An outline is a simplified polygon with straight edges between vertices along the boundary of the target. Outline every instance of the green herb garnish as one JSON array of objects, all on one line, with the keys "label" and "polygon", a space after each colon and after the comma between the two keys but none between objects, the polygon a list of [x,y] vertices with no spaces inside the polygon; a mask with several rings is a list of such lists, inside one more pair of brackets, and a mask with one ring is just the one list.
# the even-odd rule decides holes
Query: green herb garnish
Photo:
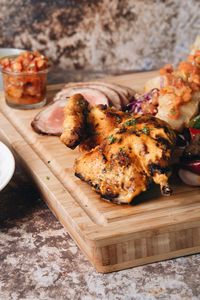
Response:
[{"label": "green herb garnish", "polygon": [[48,176],[46,176],[46,180],[50,180],[50,177]]},{"label": "green herb garnish", "polygon": [[142,132],[147,135],[151,134],[150,133],[150,129],[146,126],[145,125],[142,129]]},{"label": "green herb garnish", "polygon": [[109,144],[111,144],[115,142],[116,140],[117,142],[117,138],[112,135],[108,137]]},{"label": "green herb garnish", "polygon": [[127,126],[132,126],[136,124],[136,119],[134,118],[131,119],[123,123],[125,124],[122,125]]}]

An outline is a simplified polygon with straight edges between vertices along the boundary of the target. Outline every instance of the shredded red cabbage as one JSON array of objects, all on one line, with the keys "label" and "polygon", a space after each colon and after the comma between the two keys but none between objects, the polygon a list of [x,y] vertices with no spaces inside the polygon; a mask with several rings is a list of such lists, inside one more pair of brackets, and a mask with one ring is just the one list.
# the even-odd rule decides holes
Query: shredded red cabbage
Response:
[{"label": "shredded red cabbage", "polygon": [[160,76],[160,88],[163,88],[165,84],[164,79],[164,77],[162,76]]},{"label": "shredded red cabbage", "polygon": [[159,93],[159,89],[155,88],[150,91],[149,92],[139,96],[132,97],[130,103],[126,106],[126,110],[139,114],[142,114],[142,103],[146,101],[146,102],[151,103],[152,98],[155,93]]}]

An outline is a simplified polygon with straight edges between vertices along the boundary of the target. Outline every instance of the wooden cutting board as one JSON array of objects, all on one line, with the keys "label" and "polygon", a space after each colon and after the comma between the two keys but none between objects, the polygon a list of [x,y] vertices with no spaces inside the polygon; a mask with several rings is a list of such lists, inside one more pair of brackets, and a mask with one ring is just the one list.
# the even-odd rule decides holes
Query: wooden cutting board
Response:
[{"label": "wooden cutting board", "polygon": [[[39,135],[34,132],[30,125],[32,119],[39,110],[22,111],[9,108],[5,103],[3,94],[0,94],[0,136],[17,154],[28,170],[49,207],[99,272],[109,272],[175,257],[200,252],[200,189],[187,186],[172,178],[174,194],[170,197],[162,197],[157,187],[138,197],[132,206],[125,205],[121,206],[104,201],[85,183],[81,181],[73,175],[73,166],[74,160],[79,154],[77,150],[72,151],[64,146],[57,137],[51,137]],[[147,72],[107,78],[103,80],[110,82],[115,82],[135,88],[141,88],[146,80],[154,76],[157,72]],[[50,86],[48,90],[50,98],[57,91],[58,86]]]}]

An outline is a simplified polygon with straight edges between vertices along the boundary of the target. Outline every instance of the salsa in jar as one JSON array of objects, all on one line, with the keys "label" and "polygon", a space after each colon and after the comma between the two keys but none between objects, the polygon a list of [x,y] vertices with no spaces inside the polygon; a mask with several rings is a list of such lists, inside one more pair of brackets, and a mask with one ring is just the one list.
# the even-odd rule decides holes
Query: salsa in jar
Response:
[{"label": "salsa in jar", "polygon": [[46,102],[46,93],[47,75],[49,67],[48,59],[37,51],[32,52],[30,51],[26,51],[17,56],[11,56],[2,58],[0,62],[1,66],[1,70],[3,77],[3,81],[6,101],[8,105],[15,108],[28,109],[35,108],[43,106]]}]

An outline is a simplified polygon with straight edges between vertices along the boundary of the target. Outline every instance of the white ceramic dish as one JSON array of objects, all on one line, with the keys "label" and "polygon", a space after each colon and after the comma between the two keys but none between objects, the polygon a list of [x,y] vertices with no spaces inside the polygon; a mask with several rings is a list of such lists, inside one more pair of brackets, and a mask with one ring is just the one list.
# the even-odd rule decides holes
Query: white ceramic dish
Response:
[{"label": "white ceramic dish", "polygon": [[12,153],[6,145],[1,142],[0,143],[0,191],[8,184],[12,177],[15,169],[15,161]]}]

